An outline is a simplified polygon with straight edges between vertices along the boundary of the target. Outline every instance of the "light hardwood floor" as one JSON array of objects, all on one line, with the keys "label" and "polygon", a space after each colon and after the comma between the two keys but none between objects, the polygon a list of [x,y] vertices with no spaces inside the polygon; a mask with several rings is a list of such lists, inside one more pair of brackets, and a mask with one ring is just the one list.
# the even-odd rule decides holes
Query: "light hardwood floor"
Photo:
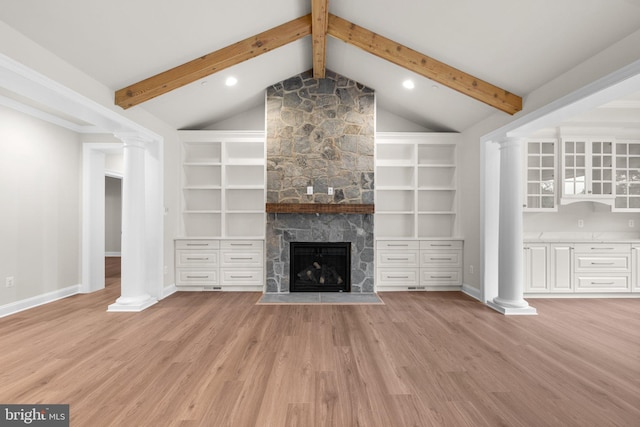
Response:
[{"label": "light hardwood floor", "polygon": [[102,291],[87,295],[78,295],[0,319],[0,403],[69,403],[72,426],[382,426],[637,426],[640,419],[640,300],[534,300],[540,315],[532,317],[503,317],[461,293],[383,293],[384,306],[257,306],[258,293],[176,293],[141,313],[107,313],[105,308],[119,296],[117,278]]}]

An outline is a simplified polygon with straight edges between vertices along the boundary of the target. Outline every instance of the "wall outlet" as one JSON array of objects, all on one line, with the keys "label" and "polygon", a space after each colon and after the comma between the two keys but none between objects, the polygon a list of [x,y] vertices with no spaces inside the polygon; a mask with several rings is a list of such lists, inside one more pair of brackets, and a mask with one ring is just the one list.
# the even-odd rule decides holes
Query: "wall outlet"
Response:
[{"label": "wall outlet", "polygon": [[469,272],[470,274],[474,274],[474,267],[475,266],[471,265],[469,267]]},{"label": "wall outlet", "polygon": [[628,226],[629,228],[633,228],[635,227],[635,223],[633,219],[630,219],[628,222]]},{"label": "wall outlet", "polygon": [[580,219],[579,219],[577,223],[578,228],[583,228],[584,226],[584,220]]},{"label": "wall outlet", "polygon": [[305,194],[309,195],[313,195],[313,187],[311,186],[307,186],[307,193]]},{"label": "wall outlet", "polygon": [[165,265],[163,271],[165,275],[168,274],[168,267],[169,266]]},{"label": "wall outlet", "polygon": [[334,195],[334,191],[333,187],[328,187],[328,195]]},{"label": "wall outlet", "polygon": [[14,287],[15,285],[14,281],[14,277],[12,276],[8,276],[10,277],[6,277],[6,287],[9,288]]}]

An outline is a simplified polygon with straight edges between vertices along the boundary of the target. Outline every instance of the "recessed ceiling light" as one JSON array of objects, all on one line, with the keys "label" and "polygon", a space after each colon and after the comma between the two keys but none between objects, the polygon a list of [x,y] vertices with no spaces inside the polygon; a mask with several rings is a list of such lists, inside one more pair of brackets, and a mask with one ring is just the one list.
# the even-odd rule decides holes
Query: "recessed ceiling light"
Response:
[{"label": "recessed ceiling light", "polygon": [[226,79],[225,84],[228,86],[232,86],[236,85],[238,81],[236,77],[231,76]]},{"label": "recessed ceiling light", "polygon": [[201,86],[203,86],[207,85],[207,81],[203,81],[199,84],[201,84]]},{"label": "recessed ceiling light", "polygon": [[415,87],[415,85],[413,81],[409,79],[408,79],[403,82],[403,86],[407,89],[414,89]]}]

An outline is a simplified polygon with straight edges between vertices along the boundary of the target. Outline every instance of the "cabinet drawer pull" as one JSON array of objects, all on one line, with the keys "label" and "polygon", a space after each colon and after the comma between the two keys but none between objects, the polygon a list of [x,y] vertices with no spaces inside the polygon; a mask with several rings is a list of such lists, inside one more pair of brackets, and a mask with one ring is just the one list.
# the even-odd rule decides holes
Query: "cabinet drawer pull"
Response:
[{"label": "cabinet drawer pull", "polygon": [[189,261],[196,260],[206,260],[210,259],[207,257],[187,257],[187,260],[191,260]]},{"label": "cabinet drawer pull", "polygon": [[608,247],[598,248],[596,247],[591,247],[591,250],[613,250],[616,248]]},{"label": "cabinet drawer pull", "polygon": [[393,260],[404,261],[408,261],[409,259],[410,258],[404,257],[405,258],[392,257],[388,257],[388,260]]},{"label": "cabinet drawer pull", "polygon": [[434,275],[430,276],[430,278],[435,279],[451,279],[452,277],[451,275],[447,276],[432,276]]},{"label": "cabinet drawer pull", "polygon": [[206,279],[210,277],[208,275],[200,276],[187,275],[187,278],[190,279]]},{"label": "cabinet drawer pull", "polygon": [[187,243],[187,246],[196,246],[200,247],[205,246],[209,246],[209,244],[207,243]]},{"label": "cabinet drawer pull", "polygon": [[432,257],[429,259],[433,261],[439,260],[446,261],[450,261],[453,259],[450,257],[440,257],[436,258]]},{"label": "cabinet drawer pull", "polygon": [[229,245],[234,246],[253,246],[253,244],[251,243],[232,243]]},{"label": "cabinet drawer pull", "polygon": [[235,279],[249,279],[253,277],[251,275],[245,276],[239,276],[231,275],[230,278]]},{"label": "cabinet drawer pull", "polygon": [[388,244],[389,247],[407,247],[410,245],[406,244]]},{"label": "cabinet drawer pull", "polygon": [[614,282],[592,282],[594,281],[590,282],[593,285],[613,285],[616,283]]},{"label": "cabinet drawer pull", "polygon": [[250,260],[254,258],[251,257],[230,257],[231,260]]},{"label": "cabinet drawer pull", "polygon": [[591,265],[613,265],[616,263],[612,262],[591,262]]},{"label": "cabinet drawer pull", "polygon": [[453,245],[449,244],[432,244],[429,246],[436,247],[450,247]]},{"label": "cabinet drawer pull", "polygon": [[387,278],[392,279],[407,279],[410,277],[405,275],[406,276],[387,276]]}]

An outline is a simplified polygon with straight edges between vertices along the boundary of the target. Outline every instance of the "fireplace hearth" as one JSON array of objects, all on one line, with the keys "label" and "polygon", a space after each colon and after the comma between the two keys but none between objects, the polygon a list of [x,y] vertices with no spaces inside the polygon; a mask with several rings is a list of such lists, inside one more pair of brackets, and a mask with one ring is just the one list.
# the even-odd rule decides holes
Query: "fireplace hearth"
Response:
[{"label": "fireplace hearth", "polygon": [[350,292],[351,260],[351,242],[346,242],[290,242],[290,249],[290,292]]}]

